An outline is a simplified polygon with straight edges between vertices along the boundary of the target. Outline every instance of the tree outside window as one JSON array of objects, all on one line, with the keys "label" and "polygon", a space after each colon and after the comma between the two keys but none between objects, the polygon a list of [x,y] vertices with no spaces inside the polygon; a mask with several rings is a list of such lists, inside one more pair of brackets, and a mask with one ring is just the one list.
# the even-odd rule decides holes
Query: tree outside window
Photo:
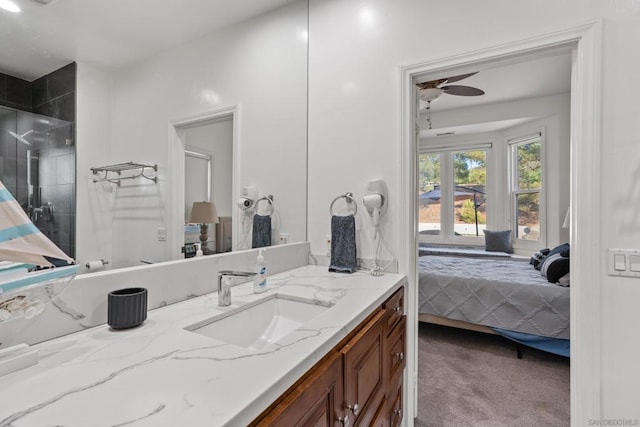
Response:
[{"label": "tree outside window", "polygon": [[535,241],[539,241],[541,237],[541,228],[540,211],[542,184],[542,166],[541,151],[542,143],[540,135],[530,138],[511,142],[513,175],[512,191],[516,224],[514,232],[517,239]]},{"label": "tree outside window", "polygon": [[[419,218],[419,230],[421,235],[441,235],[443,228],[450,231],[451,236],[462,236],[477,237],[483,235],[482,231],[486,226],[486,219],[487,204],[486,200],[487,152],[484,148],[465,151],[448,151],[419,154],[418,182]],[[453,206],[453,211],[449,214],[443,214],[443,206]],[[443,200],[443,194],[454,200],[447,201]],[[443,184],[447,187],[443,191]]]}]

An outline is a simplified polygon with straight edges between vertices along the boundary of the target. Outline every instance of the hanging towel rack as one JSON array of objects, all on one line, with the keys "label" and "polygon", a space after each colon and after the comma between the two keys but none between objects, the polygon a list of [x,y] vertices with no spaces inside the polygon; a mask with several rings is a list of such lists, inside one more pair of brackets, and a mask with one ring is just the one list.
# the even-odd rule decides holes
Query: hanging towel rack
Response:
[{"label": "hanging towel rack", "polygon": [[355,209],[353,214],[354,216],[357,214],[358,208],[354,198],[353,197],[353,193],[349,192],[346,193],[335,198],[334,198],[331,204],[329,209],[330,211],[330,215],[333,216],[334,215],[333,210],[334,205],[339,199],[343,198],[346,200],[347,204],[350,208],[353,203],[353,205]]},{"label": "hanging towel rack", "polygon": [[266,215],[272,215],[274,211],[274,200],[273,195],[269,195],[260,198],[255,202],[254,207],[254,208],[257,213],[258,208],[258,204],[262,201],[264,201],[268,202],[269,206],[268,211],[269,209],[269,213]]},{"label": "hanging towel rack", "polygon": [[[157,173],[157,164],[152,165],[132,162],[123,163],[92,168],[90,168],[92,172],[96,177],[93,181],[94,183],[99,182],[108,182],[115,183],[120,187],[120,181],[126,179],[132,179],[140,177],[147,179],[156,183],[158,182]],[[138,172],[131,175],[122,176],[122,171],[136,171]],[[153,169],[155,176],[149,176],[146,174],[149,169]],[[110,175],[111,174],[116,174],[116,176]]]}]

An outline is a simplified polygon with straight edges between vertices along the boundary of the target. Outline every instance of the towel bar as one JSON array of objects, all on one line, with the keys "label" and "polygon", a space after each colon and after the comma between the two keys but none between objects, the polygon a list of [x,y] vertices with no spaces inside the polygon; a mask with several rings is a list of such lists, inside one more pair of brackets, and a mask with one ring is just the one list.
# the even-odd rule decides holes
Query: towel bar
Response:
[{"label": "towel bar", "polygon": [[330,206],[330,215],[333,216],[333,209],[335,202],[342,198],[346,200],[347,204],[349,205],[353,204],[355,207],[353,215],[355,216],[357,214],[358,208],[357,203],[356,203],[354,198],[353,197],[353,193],[349,192],[339,196],[334,199],[333,200]]},{"label": "towel bar", "polygon": [[257,199],[254,205],[254,208],[257,213],[258,209],[258,204],[262,201],[266,201],[269,203],[270,207],[270,211],[267,215],[272,215],[274,211],[274,202],[273,197],[272,195],[268,195]]}]

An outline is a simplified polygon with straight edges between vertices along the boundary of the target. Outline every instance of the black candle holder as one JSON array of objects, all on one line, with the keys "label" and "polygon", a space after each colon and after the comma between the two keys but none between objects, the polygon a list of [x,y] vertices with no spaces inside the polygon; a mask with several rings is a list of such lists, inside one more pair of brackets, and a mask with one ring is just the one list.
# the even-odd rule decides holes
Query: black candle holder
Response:
[{"label": "black candle holder", "polygon": [[147,298],[148,292],[146,288],[138,288],[126,288],[113,291],[108,294],[108,314],[107,323],[113,329],[125,329],[135,327],[140,325],[147,319]]}]

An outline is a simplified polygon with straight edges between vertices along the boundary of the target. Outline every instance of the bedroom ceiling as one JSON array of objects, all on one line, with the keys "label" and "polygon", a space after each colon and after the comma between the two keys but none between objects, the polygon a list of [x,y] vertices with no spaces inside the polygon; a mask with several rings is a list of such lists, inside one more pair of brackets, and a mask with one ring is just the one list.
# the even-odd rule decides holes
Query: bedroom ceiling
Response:
[{"label": "bedroom ceiling", "polygon": [[[539,97],[570,92],[571,86],[571,57],[569,53],[564,53],[539,58],[527,61],[498,66],[481,70],[477,74],[452,84],[470,86],[484,90],[485,94],[481,96],[458,96],[444,94],[430,104],[432,115],[445,112],[454,114],[457,109],[487,105],[491,104]],[[435,136],[439,133],[452,132],[459,134],[467,134],[501,130],[522,123],[507,120],[455,128],[439,129],[434,121],[432,130],[423,129],[420,133],[421,137]],[[426,114],[425,109],[426,103],[421,101],[420,105],[422,118]]]},{"label": "bedroom ceiling", "polygon": [[290,0],[71,0],[56,0],[45,6],[31,0],[13,0],[22,10],[19,14],[0,10],[0,72],[31,81],[74,61],[84,61],[104,68],[116,68],[125,66],[225,27],[251,18],[294,1]]}]

